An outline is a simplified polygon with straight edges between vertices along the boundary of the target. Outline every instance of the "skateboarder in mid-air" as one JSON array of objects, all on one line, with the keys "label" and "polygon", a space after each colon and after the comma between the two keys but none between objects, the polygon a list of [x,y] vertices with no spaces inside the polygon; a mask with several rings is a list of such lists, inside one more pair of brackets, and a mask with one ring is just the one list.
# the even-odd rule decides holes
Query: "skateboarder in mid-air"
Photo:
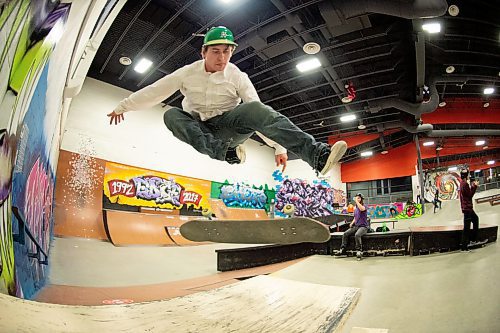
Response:
[{"label": "skateboarder in mid-air", "polygon": [[364,204],[364,198],[362,194],[358,193],[355,198],[355,202],[356,206],[354,210],[354,219],[350,224],[350,228],[343,234],[341,247],[340,250],[335,253],[335,255],[340,256],[346,254],[346,248],[348,244],[349,237],[354,234],[355,236],[355,241],[356,255],[359,260],[362,258],[362,238],[368,231],[369,226],[367,216],[367,210]]},{"label": "skateboarder in mid-air", "polygon": [[115,110],[108,114],[111,124],[117,124],[124,120],[124,112],[149,108],[165,100],[179,90],[183,95],[182,108],[173,107],[164,113],[164,124],[178,139],[191,145],[198,151],[215,159],[225,161],[231,164],[244,163],[246,154],[242,143],[255,133],[261,137],[267,144],[275,149],[276,166],[282,166],[284,171],[288,160],[287,149],[295,153],[319,173],[325,174],[341,159],[347,148],[345,141],[340,141],[331,146],[317,141],[310,135],[302,131],[286,117],[261,102],[255,88],[247,75],[229,61],[237,45],[234,41],[233,34],[228,28],[222,26],[211,28],[205,35],[201,53],[203,59],[183,67],[131,95],[119,103]]}]

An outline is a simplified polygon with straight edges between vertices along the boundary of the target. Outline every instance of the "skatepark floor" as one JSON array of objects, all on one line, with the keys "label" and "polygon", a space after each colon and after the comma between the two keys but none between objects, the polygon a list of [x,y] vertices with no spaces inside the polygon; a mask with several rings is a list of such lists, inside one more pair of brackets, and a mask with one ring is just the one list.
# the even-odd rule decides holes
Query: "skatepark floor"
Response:
[{"label": "skatepark floor", "polygon": [[[327,256],[314,256],[263,271],[255,270],[256,274],[270,274],[274,277],[323,285],[361,288],[358,302],[341,330],[346,333],[357,331],[356,327],[381,328],[392,332],[500,332],[500,289],[494,286],[500,275],[500,248],[499,241],[471,252],[457,252],[409,257],[370,257],[359,262],[353,258],[338,258]],[[191,279],[201,279],[226,274],[217,272],[215,249],[241,247],[234,244],[214,244],[186,247],[114,247],[108,243],[84,239],[56,238],[51,249],[51,269],[49,275],[50,284],[85,287],[122,287],[173,283]],[[423,216],[415,219],[398,221],[395,229],[404,229],[411,226],[462,225],[462,217],[458,200],[443,202],[442,209],[433,214],[431,205]],[[474,205],[482,224],[500,225],[500,206],[491,206],[487,203]],[[474,198],[500,193],[499,189],[478,193]]]}]

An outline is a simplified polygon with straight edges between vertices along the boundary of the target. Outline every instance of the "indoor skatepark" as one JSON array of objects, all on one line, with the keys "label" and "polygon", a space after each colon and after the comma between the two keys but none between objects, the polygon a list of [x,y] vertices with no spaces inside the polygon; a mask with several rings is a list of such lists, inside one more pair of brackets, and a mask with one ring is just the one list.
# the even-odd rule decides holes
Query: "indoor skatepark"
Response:
[{"label": "indoor skatepark", "polygon": [[[0,212],[0,332],[373,332],[499,332],[500,294],[494,284],[500,271],[498,242],[500,118],[498,88],[496,3],[449,1],[350,3],[339,1],[203,1],[147,0],[37,1],[17,0],[0,2]],[[245,163],[231,164],[208,157],[175,137],[164,120],[173,107],[185,107],[182,97],[205,90],[204,79],[195,80],[153,106],[115,118],[109,115],[132,93],[204,57],[207,82],[219,75],[205,50],[212,27],[221,32],[222,45],[237,41],[230,61],[249,78],[262,102],[284,115],[302,131],[330,147],[343,141],[348,150],[325,174],[317,173],[300,153],[288,148],[287,160],[276,160],[282,150],[255,134],[240,145],[246,152]],[[306,216],[325,224],[320,229],[331,233],[327,242],[216,243],[189,239],[180,226],[211,216],[214,221],[287,221],[286,208],[294,205],[294,217]],[[478,238],[486,243],[460,252],[463,218],[460,205],[460,171],[466,167],[480,184],[472,202],[480,222]],[[354,238],[350,240],[345,258],[334,255],[351,220],[358,192],[362,194],[373,231],[363,237],[362,260],[357,260]],[[225,83],[217,80],[206,92],[207,109],[223,100]],[[320,67],[302,71],[301,61],[316,57]],[[139,58],[150,58],[152,67],[140,73]]]}]

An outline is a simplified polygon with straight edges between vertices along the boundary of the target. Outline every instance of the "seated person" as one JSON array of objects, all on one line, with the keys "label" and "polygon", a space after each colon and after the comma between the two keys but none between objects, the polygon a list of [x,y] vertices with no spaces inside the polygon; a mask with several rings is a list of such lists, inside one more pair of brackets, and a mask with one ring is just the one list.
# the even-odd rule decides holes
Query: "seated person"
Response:
[{"label": "seated person", "polygon": [[356,251],[356,256],[361,259],[362,255],[362,236],[368,232],[369,225],[367,217],[367,210],[364,204],[364,198],[362,194],[358,193],[355,198],[355,202],[356,206],[354,210],[354,219],[350,224],[350,228],[343,234],[342,243],[340,250],[335,254],[340,255],[345,254],[346,248],[349,240],[349,236],[354,234],[356,243],[355,247],[357,252]]}]

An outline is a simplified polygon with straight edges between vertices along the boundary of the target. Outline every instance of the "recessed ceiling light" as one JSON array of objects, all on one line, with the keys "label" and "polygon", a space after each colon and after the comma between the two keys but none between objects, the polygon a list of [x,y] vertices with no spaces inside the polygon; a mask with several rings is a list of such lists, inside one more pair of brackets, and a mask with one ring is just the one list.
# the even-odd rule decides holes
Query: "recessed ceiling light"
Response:
[{"label": "recessed ceiling light", "polygon": [[440,102],[438,105],[440,106],[438,107],[442,107],[446,106],[447,103],[444,101]]},{"label": "recessed ceiling light", "polygon": [[487,162],[488,165],[492,165],[496,163],[495,162],[494,160],[491,160]]},{"label": "recessed ceiling light", "polygon": [[436,149],[438,151],[442,150],[444,148],[440,146],[437,146]]},{"label": "recessed ceiling light", "polygon": [[457,16],[459,13],[459,7],[455,5],[450,5],[448,9],[448,13],[452,16]]},{"label": "recessed ceiling light", "polygon": [[455,71],[455,67],[451,65],[446,68],[446,73],[450,74],[454,72]]},{"label": "recessed ceiling light", "polygon": [[321,64],[317,58],[315,57],[314,57],[303,61],[297,64],[296,67],[300,72],[304,72],[317,68],[321,66]]},{"label": "recessed ceiling light", "polygon": [[450,167],[449,166],[448,171],[456,171],[458,169],[455,165],[454,167]]},{"label": "recessed ceiling light", "polygon": [[387,150],[383,150],[381,153],[381,154],[385,154],[383,155],[388,154],[388,151]]},{"label": "recessed ceiling light", "polygon": [[151,67],[152,63],[149,59],[143,58],[136,64],[138,65],[135,65],[134,70],[139,73],[143,73],[148,69]]},{"label": "recessed ceiling light", "polygon": [[428,32],[429,33],[437,33],[441,31],[441,27],[440,23],[435,22],[433,23],[426,23],[422,25],[422,28],[423,30]]},{"label": "recessed ceiling light", "polygon": [[483,150],[490,148],[486,145],[487,146],[483,146]]},{"label": "recessed ceiling light", "polygon": [[366,125],[362,124],[359,124],[357,128],[361,130],[366,129]]},{"label": "recessed ceiling light", "polygon": [[123,56],[125,57],[120,57],[119,59],[119,63],[126,66],[130,65],[132,62],[132,61],[129,57]]},{"label": "recessed ceiling light", "polygon": [[435,142],[433,141],[426,141],[428,142],[424,142],[423,145],[424,146],[430,146],[434,145]]},{"label": "recessed ceiling light", "polygon": [[362,152],[360,155],[363,157],[366,157],[374,155],[373,154],[373,152],[371,151],[364,151],[366,152]]},{"label": "recessed ceiling light", "polygon": [[490,103],[489,102],[485,102],[483,105],[484,108],[486,108],[490,106]]},{"label": "recessed ceiling light", "polygon": [[348,114],[350,115],[347,115],[340,117],[340,121],[343,122],[347,122],[352,121],[356,119],[356,115],[352,114]]},{"label": "recessed ceiling light", "polygon": [[310,54],[315,54],[319,52],[321,48],[319,44],[314,42],[309,42],[305,44],[304,43],[303,49],[305,53]]},{"label": "recessed ceiling light", "polygon": [[485,144],[485,140],[477,140],[475,143],[476,146],[480,146]]},{"label": "recessed ceiling light", "polygon": [[485,87],[483,93],[487,95],[495,93],[494,92],[494,88],[492,87],[487,87],[486,89]]}]

